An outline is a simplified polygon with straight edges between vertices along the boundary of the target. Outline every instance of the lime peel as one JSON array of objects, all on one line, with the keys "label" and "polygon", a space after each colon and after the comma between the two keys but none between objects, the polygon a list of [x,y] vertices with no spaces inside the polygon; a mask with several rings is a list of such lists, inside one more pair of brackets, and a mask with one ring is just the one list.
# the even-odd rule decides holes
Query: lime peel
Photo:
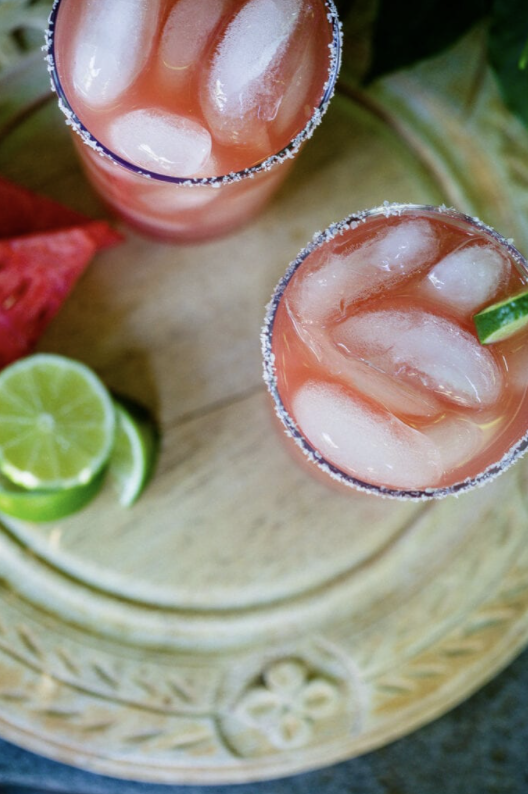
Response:
[{"label": "lime peel", "polygon": [[109,475],[121,505],[127,507],[132,506],[144,490],[153,473],[159,445],[159,434],[151,417],[145,409],[130,401],[120,397],[114,397],[116,416],[116,428],[115,441],[109,465]]},{"label": "lime peel", "polygon": [[478,337],[482,344],[489,344],[507,339],[528,325],[528,292],[524,292],[487,307],[473,317]]},{"label": "lime peel", "polygon": [[36,522],[48,522],[61,519],[78,511],[91,502],[101,489],[105,476],[105,472],[100,472],[87,484],[68,489],[49,491],[33,490],[31,491],[18,487],[0,475],[0,513],[25,521]]}]

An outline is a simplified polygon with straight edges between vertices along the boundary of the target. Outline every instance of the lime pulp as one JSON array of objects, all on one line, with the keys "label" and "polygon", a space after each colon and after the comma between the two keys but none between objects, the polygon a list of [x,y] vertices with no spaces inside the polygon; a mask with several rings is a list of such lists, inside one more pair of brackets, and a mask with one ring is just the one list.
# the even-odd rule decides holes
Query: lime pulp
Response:
[{"label": "lime pulp", "polygon": [[115,412],[112,398],[97,376],[83,364],[61,356],[49,354],[37,354],[20,360],[0,372],[0,470],[12,482],[24,488],[49,491],[70,489],[89,484],[108,462],[114,442]]}]

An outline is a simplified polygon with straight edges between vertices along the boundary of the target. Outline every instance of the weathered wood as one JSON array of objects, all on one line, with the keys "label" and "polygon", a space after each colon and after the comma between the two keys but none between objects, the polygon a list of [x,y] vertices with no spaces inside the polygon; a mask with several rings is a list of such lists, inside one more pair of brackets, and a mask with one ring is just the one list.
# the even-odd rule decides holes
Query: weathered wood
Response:
[{"label": "weathered wood", "polygon": [[[152,485],[133,510],[120,509],[108,489],[83,513],[56,525],[40,527],[8,521],[0,533],[0,734],[57,759],[120,776],[168,782],[217,782],[254,780],[311,768],[371,749],[424,723],[462,699],[509,661],[528,639],[528,546],[526,542],[526,466],[521,465],[484,490],[432,505],[403,504],[336,490],[315,478],[291,456],[276,425],[261,379],[259,332],[267,299],[289,262],[316,231],[352,212],[387,200],[439,203],[456,195],[489,222],[503,221],[524,241],[525,228],[514,207],[526,198],[522,156],[527,141],[500,106],[489,75],[480,85],[467,120],[467,82],[454,89],[450,69],[459,76],[461,57],[478,62],[478,39],[464,53],[457,49],[431,65],[384,81],[366,96],[337,97],[322,127],[307,146],[288,182],[259,220],[226,240],[185,248],[153,243],[128,232],[125,244],[98,257],[40,343],[40,349],[77,357],[94,367],[111,387],[148,404],[158,417],[164,437],[159,467]],[[2,82],[0,172],[88,213],[100,214],[103,209],[82,176],[65,126],[53,102],[41,104],[42,71],[30,64]],[[500,188],[501,206],[497,208],[490,187],[495,179]],[[471,152],[471,171],[459,163]]]}]

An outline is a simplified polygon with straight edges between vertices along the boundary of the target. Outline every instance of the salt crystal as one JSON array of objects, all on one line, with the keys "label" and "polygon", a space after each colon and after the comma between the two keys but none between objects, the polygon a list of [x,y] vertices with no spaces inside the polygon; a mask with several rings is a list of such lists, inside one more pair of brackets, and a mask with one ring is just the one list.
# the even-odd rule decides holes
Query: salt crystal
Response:
[{"label": "salt crystal", "polygon": [[137,166],[154,172],[176,177],[186,177],[193,176],[204,167],[210,157],[212,144],[209,132],[196,121],[154,108],[135,110],[116,118],[109,126],[108,135],[109,144],[115,153]]},{"label": "salt crystal", "polygon": [[95,109],[103,109],[115,103],[134,81],[147,63],[154,42],[159,13],[160,0],[85,0],[72,48],[74,54],[71,69],[73,85],[76,92],[85,103]]},{"label": "salt crystal", "polygon": [[435,486],[441,478],[443,470],[439,452],[435,444],[421,433],[385,412],[371,408],[364,400],[332,384],[308,382],[294,395],[292,413],[295,421],[308,441],[324,458],[342,471],[365,482],[396,488],[415,489]]},{"label": "salt crystal", "polygon": [[448,305],[449,307],[462,313],[476,311],[492,300],[501,286],[505,284],[509,276],[510,270],[510,262],[494,247],[485,245],[470,245],[454,251],[441,260],[429,273],[423,285],[423,291],[430,297]]},{"label": "salt crystal", "polygon": [[382,310],[357,314],[340,324],[334,331],[334,340],[348,355],[368,361],[371,365],[396,378],[408,383],[415,382],[450,402],[466,407],[477,408],[492,405],[500,396],[503,381],[501,373],[491,353],[476,341],[472,336],[457,325],[445,319],[412,307],[407,310]]}]

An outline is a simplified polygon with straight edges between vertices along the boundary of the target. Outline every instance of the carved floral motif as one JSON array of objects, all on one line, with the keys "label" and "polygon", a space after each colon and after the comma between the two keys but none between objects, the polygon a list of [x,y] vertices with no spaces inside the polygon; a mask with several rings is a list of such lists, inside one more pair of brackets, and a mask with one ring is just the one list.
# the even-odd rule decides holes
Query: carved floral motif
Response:
[{"label": "carved floral motif", "polygon": [[245,693],[236,707],[235,712],[238,719],[252,730],[263,733],[276,749],[296,748],[308,744],[313,737],[319,722],[335,715],[341,708],[338,685],[319,675],[311,673],[303,662],[293,659],[274,663],[264,671],[261,683],[254,686]]},{"label": "carved floral motif", "polygon": [[323,742],[345,730],[349,735],[357,730],[362,716],[362,700],[359,694],[361,686],[356,673],[340,657],[336,649],[328,645],[324,649],[312,647],[301,655],[295,653],[268,661],[242,685],[238,684],[235,694],[230,694],[219,727],[220,733],[233,752],[244,757],[260,756],[302,748]]}]

